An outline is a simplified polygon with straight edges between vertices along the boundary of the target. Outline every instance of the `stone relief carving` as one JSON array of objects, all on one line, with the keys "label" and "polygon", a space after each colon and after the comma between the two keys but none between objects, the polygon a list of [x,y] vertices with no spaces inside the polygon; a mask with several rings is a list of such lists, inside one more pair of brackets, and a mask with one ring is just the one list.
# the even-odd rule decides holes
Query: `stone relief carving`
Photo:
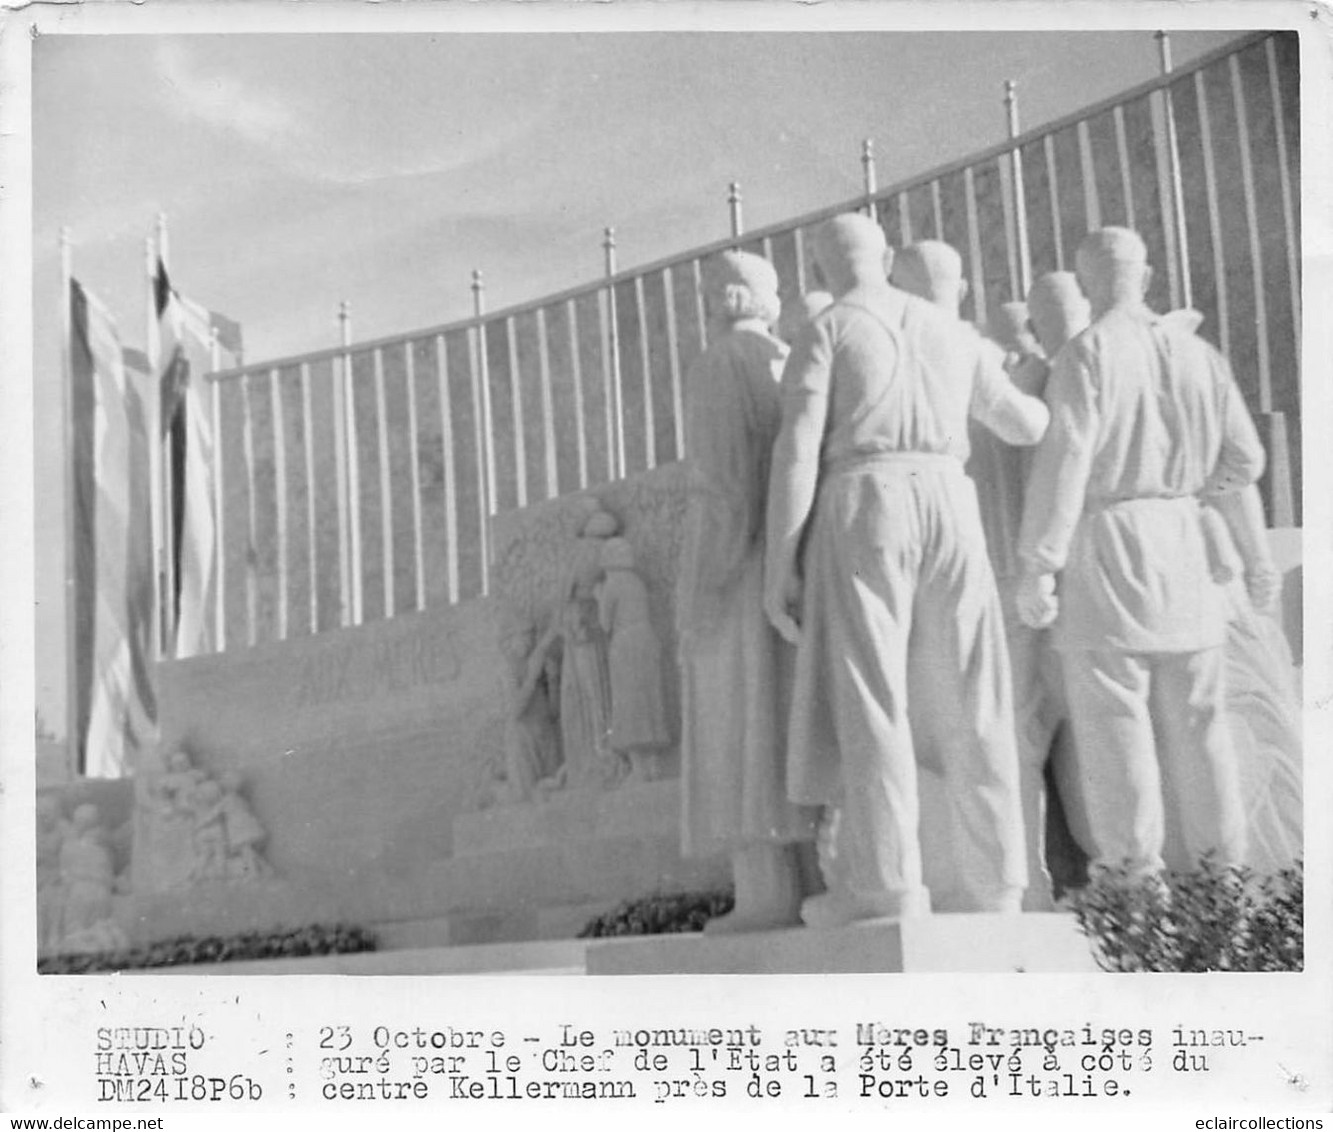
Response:
[{"label": "stone relief carving", "polygon": [[165,770],[146,775],[143,793],[146,845],[151,845],[158,874],[158,887],[163,890],[183,888],[206,882],[247,882],[271,876],[274,872],[261,853],[267,834],[243,796],[241,776],[231,771],[215,776],[193,764],[187,751],[177,750],[167,755]]},{"label": "stone relief carving", "polygon": [[114,918],[113,895],[123,886],[118,880],[110,838],[97,806],[88,802],[76,806],[69,820],[64,819],[58,797],[44,796],[37,801],[37,859],[38,949],[42,954],[112,950],[127,945],[126,935]]}]

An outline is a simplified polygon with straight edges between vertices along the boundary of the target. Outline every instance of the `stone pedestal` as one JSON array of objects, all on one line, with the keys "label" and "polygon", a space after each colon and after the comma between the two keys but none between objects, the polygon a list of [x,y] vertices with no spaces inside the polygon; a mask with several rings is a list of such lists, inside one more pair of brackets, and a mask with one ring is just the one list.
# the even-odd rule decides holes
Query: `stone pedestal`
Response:
[{"label": "stone pedestal", "polygon": [[683,934],[591,942],[586,956],[589,975],[716,974],[1094,972],[1098,970],[1086,941],[1070,914],[943,914],[898,921],[881,921],[832,930],[801,929],[734,935]]}]

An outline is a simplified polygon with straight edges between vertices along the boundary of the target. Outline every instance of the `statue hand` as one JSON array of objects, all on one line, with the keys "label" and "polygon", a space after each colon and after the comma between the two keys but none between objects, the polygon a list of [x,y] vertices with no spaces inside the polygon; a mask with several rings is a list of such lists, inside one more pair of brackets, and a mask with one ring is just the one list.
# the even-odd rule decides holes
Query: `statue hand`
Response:
[{"label": "statue hand", "polygon": [[1056,595],[1054,574],[1046,573],[1024,573],[1020,581],[1016,597],[1017,610],[1024,623],[1034,629],[1045,629],[1055,621],[1059,611],[1059,600]]},{"label": "statue hand", "polygon": [[1281,574],[1270,564],[1264,564],[1256,568],[1246,571],[1244,580],[1249,599],[1256,612],[1269,613],[1275,609],[1282,587]]},{"label": "statue hand", "polygon": [[799,644],[801,633],[797,613],[801,603],[801,583],[791,568],[771,578],[766,587],[764,606],[766,615],[775,629],[785,640],[794,645]]}]

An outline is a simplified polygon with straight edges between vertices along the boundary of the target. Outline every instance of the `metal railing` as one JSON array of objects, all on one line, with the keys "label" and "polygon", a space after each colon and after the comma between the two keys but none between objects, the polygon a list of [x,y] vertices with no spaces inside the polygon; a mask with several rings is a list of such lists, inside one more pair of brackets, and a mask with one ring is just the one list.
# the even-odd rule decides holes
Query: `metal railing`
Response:
[{"label": "metal railing", "polygon": [[743,233],[739,185],[729,187],[730,236],[637,269],[617,269],[613,231],[605,231],[605,278],[531,302],[485,313],[480,275],[474,274],[475,316],[439,327],[352,344],[344,310],[342,345],[215,374],[220,488],[218,637],[228,648],[355,624],[485,594],[490,516],[643,471],[682,456],[685,375],[707,340],[700,286],[701,264],[718,250],[739,246],[771,259],[787,292],[810,289],[809,235],[827,217],[853,209],[872,210],[894,244],[942,238],[962,251],[971,286],[963,314],[983,325],[999,303],[1023,296],[1031,277],[1071,266],[1076,244],[1090,228],[1121,223],[1142,233],[1157,269],[1148,299],[1159,309],[1191,304],[1205,314],[1204,332],[1226,351],[1271,451],[1264,496],[1273,525],[1299,523],[1299,210],[1297,41],[1293,33],[1261,33],[1172,71],[1164,40],[1162,76],[1041,128],[1019,133],[1015,89],[1008,86],[1009,137],[984,151],[879,190],[870,144],[862,151],[866,189],[860,196],[787,222]]}]

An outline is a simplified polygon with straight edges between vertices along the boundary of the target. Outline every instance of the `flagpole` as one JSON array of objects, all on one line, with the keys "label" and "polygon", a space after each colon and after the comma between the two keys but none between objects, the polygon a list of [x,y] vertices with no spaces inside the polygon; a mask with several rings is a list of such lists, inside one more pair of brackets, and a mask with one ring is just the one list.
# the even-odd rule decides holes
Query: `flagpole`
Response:
[{"label": "flagpole", "polygon": [[[176,528],[176,493],[184,486],[175,482],[175,451],[174,420],[177,410],[173,396],[173,411],[170,419],[160,422],[163,430],[158,442],[164,447],[165,459],[161,465],[162,515],[161,531],[163,560],[161,564],[163,609],[162,656],[174,656],[176,651],[175,639],[178,626],[178,551],[177,540],[180,533]],[[169,245],[166,213],[160,211],[155,219],[156,261],[170,278]],[[157,369],[159,405],[161,400],[161,358]]]},{"label": "flagpole", "polygon": [[64,469],[65,535],[65,569],[64,586],[66,634],[65,760],[70,779],[77,776],[85,766],[82,755],[83,737],[79,732],[78,639],[76,596],[76,540],[73,397],[72,332],[72,236],[68,227],[62,227],[59,234],[61,289],[63,428],[66,459]]},{"label": "flagpole", "polygon": [[148,358],[152,395],[149,399],[148,421],[151,506],[153,606],[153,659],[160,662],[165,655],[164,606],[162,578],[163,556],[163,540],[161,442],[162,437],[160,332],[156,307],[157,252],[154,233],[145,238],[145,275],[147,286],[145,351]]}]

